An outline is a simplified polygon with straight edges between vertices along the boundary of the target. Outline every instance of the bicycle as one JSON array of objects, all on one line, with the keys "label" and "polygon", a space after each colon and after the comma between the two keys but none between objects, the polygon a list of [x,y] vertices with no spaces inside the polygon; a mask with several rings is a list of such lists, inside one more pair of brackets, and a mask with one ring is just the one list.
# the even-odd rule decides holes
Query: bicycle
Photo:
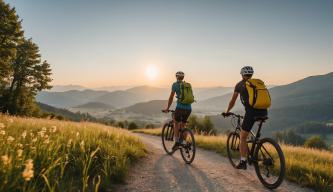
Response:
[{"label": "bicycle", "polygon": [[[258,130],[256,134],[252,131],[250,131],[250,139],[247,140],[248,148],[248,161],[249,165],[254,165],[255,171],[261,183],[266,187],[270,189],[274,189],[280,186],[284,179],[285,173],[285,160],[284,155],[281,148],[277,142],[270,138],[264,138],[260,139],[261,133],[260,134],[263,123],[269,118],[267,117],[256,117],[254,121],[259,122]],[[241,124],[244,117],[240,115],[232,113],[222,113],[223,117],[232,116],[233,121],[232,124],[235,129],[228,135],[227,144],[227,152],[229,160],[233,167],[236,167],[236,163],[240,158],[240,153],[239,151]],[[251,145],[249,148],[249,144]]]},{"label": "bicycle", "polygon": [[[193,162],[195,156],[196,150],[196,148],[194,136],[193,132],[189,129],[185,127],[179,130],[180,140],[179,142],[180,144],[178,148],[185,163],[190,164]],[[166,112],[171,112],[172,116],[172,120],[164,124],[161,137],[162,137],[162,142],[164,149],[165,150],[167,154],[172,155],[178,149],[174,150],[172,148],[174,144],[174,120],[173,122],[175,111],[173,110],[169,110]]]}]

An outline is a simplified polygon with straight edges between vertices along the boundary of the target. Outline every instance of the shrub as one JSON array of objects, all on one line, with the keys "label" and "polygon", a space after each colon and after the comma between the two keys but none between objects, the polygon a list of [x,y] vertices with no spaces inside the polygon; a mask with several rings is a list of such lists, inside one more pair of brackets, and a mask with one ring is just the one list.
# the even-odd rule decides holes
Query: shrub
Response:
[{"label": "shrub", "polygon": [[306,142],[304,144],[305,147],[310,148],[314,148],[328,150],[328,147],[325,141],[319,136],[313,136],[306,140]]},{"label": "shrub", "polygon": [[138,126],[135,122],[131,122],[128,127],[129,130],[133,130],[138,128]]}]

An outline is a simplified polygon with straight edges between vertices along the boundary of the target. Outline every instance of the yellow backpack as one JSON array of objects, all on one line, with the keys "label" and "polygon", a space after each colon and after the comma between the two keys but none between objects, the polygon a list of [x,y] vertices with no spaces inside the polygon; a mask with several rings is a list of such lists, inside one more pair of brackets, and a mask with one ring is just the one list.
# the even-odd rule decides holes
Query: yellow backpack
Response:
[{"label": "yellow backpack", "polygon": [[263,81],[259,79],[250,79],[246,81],[246,86],[245,86],[248,93],[249,98],[248,102],[249,106],[250,106],[255,109],[268,109],[271,105],[271,100],[269,92]]}]

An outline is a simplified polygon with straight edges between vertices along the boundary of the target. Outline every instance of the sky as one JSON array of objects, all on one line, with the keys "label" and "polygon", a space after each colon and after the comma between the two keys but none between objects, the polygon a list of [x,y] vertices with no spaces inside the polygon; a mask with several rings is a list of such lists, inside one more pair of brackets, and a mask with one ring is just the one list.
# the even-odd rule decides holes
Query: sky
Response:
[{"label": "sky", "polygon": [[325,74],[333,71],[333,0],[228,0],[120,0],[116,1],[106,0],[28,0],[4,0],[16,9],[18,14],[23,21],[25,36],[34,40],[39,46],[42,59],[50,62],[53,72],[53,85],[75,84],[93,88],[106,86],[141,85],[148,85],[162,87],[169,86],[174,80],[174,73],[180,70],[186,73],[185,79],[198,87],[227,86],[234,86],[240,79],[240,67],[247,65],[253,66],[255,71],[255,77],[263,79],[267,83],[273,85],[286,84],[311,75]]}]

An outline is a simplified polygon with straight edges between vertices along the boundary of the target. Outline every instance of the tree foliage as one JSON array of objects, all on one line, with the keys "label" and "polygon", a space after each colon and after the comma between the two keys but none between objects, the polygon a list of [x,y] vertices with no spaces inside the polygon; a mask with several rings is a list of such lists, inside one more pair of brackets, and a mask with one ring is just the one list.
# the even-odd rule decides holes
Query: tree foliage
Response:
[{"label": "tree foliage", "polygon": [[279,142],[286,143],[284,144],[299,145],[303,145],[305,141],[305,139],[299,135],[297,134],[292,130],[283,130],[285,131],[275,132],[273,135],[274,138]]},{"label": "tree foliage", "polygon": [[9,112],[10,114],[23,115],[28,116],[37,115],[39,112],[35,99],[36,93],[44,89],[49,89],[52,87],[48,84],[52,81],[50,64],[46,61],[41,62],[41,54],[40,56],[38,45],[33,42],[32,39],[25,39],[19,18],[14,8],[10,8],[10,6],[2,1],[0,1],[0,21],[0,39],[1,43],[0,48],[0,108],[1,112]]},{"label": "tree foliage", "polygon": [[216,131],[212,122],[210,118],[211,117],[205,116],[204,118],[200,118],[195,115],[191,115],[189,118],[187,127],[193,130],[198,134],[209,135],[215,135],[216,133]]},{"label": "tree foliage", "polygon": [[304,144],[305,147],[310,148],[314,148],[328,150],[328,147],[325,141],[319,136],[313,136],[306,140],[306,142]]}]

